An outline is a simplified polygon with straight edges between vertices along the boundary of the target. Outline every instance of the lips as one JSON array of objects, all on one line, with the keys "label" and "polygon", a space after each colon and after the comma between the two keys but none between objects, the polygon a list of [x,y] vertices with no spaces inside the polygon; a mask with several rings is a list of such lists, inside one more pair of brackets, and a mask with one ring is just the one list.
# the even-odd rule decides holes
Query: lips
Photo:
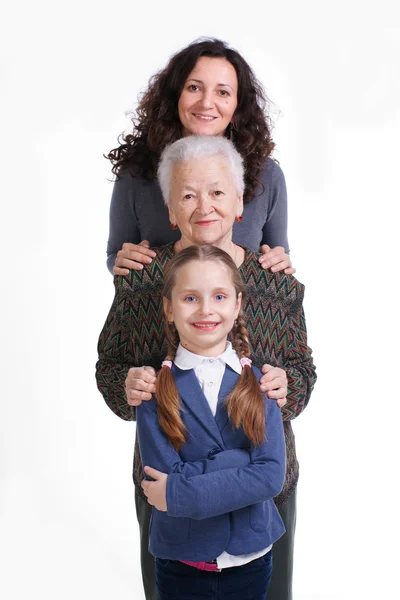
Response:
[{"label": "lips", "polygon": [[198,221],[197,220],[196,225],[205,226],[209,226],[218,221],[214,220],[208,220],[206,221]]},{"label": "lips", "polygon": [[203,321],[201,322],[196,322],[192,323],[192,326],[199,330],[207,331],[211,331],[215,330],[220,323],[221,322],[215,322]]},{"label": "lips", "polygon": [[216,116],[209,115],[205,115],[198,113],[192,113],[193,116],[202,121],[207,122],[211,122],[217,118]]}]

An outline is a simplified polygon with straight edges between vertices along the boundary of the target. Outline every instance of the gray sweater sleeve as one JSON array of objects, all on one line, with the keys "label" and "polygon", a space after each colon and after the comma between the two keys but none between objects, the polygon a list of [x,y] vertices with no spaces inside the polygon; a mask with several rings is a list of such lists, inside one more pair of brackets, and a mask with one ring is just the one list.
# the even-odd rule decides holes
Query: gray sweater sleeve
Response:
[{"label": "gray sweater sleeve", "polygon": [[266,189],[269,190],[269,207],[268,216],[263,228],[262,243],[267,244],[272,248],[276,246],[283,246],[288,254],[290,252],[289,247],[287,231],[288,221],[287,192],[285,178],[282,170],[276,162],[269,160],[262,174],[262,181]]},{"label": "gray sweater sleeve", "polygon": [[117,253],[122,247],[123,243],[128,242],[138,244],[141,242],[137,219],[134,208],[134,191],[132,183],[132,177],[129,175],[122,175],[119,180],[115,181],[111,201],[109,219],[109,237],[107,247],[107,267],[112,274]]}]

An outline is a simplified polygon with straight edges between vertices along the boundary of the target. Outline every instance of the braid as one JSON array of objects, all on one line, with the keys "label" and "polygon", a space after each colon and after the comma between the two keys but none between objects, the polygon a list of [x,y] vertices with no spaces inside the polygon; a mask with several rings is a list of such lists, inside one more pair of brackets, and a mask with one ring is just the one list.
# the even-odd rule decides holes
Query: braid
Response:
[{"label": "braid", "polygon": [[172,360],[175,358],[176,352],[180,342],[180,340],[178,332],[173,321],[171,322],[168,321],[166,327],[166,337],[168,349],[166,360]]},{"label": "braid", "polygon": [[[176,451],[179,451],[185,440],[185,428],[180,413],[181,406],[178,391],[171,370],[168,366],[163,366],[158,374],[156,382],[157,412],[160,426]],[[168,349],[166,360],[174,360],[179,343],[179,335],[173,322],[167,322],[166,327],[165,326]]]},{"label": "braid", "polygon": [[[264,404],[263,399],[256,376],[249,365],[245,365],[242,370],[238,383],[226,399],[227,411],[230,419],[235,428],[242,426],[246,435],[253,444],[258,445],[262,444],[265,440],[265,427]],[[230,335],[233,346],[239,357],[250,358],[250,346],[243,316],[244,315],[240,312]]]},{"label": "braid", "polygon": [[241,311],[240,311],[237,319],[231,332],[231,338],[232,344],[236,352],[240,358],[245,357],[250,358],[251,354],[250,345],[243,315]]}]

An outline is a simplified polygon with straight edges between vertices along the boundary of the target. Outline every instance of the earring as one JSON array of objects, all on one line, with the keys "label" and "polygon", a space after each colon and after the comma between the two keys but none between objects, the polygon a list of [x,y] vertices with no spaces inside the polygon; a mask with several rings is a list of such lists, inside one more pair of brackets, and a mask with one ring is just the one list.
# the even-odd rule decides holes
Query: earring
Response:
[{"label": "earring", "polygon": [[176,224],[170,223],[170,228],[173,230],[177,230],[178,228],[178,226]]},{"label": "earring", "polygon": [[241,222],[243,220],[243,216],[241,214],[239,217],[238,215],[235,219],[236,222]]}]

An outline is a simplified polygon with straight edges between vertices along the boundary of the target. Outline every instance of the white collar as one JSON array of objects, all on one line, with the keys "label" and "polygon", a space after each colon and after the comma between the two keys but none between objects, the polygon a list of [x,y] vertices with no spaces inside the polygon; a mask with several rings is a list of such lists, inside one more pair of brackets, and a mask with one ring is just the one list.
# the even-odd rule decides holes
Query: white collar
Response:
[{"label": "white collar", "polygon": [[214,357],[208,357],[195,354],[186,349],[179,344],[174,361],[173,361],[177,367],[183,370],[187,370],[195,368],[205,361],[219,361],[233,369],[236,373],[240,374],[242,370],[239,358],[236,352],[233,348],[231,342],[228,341],[225,351],[221,355]]}]

